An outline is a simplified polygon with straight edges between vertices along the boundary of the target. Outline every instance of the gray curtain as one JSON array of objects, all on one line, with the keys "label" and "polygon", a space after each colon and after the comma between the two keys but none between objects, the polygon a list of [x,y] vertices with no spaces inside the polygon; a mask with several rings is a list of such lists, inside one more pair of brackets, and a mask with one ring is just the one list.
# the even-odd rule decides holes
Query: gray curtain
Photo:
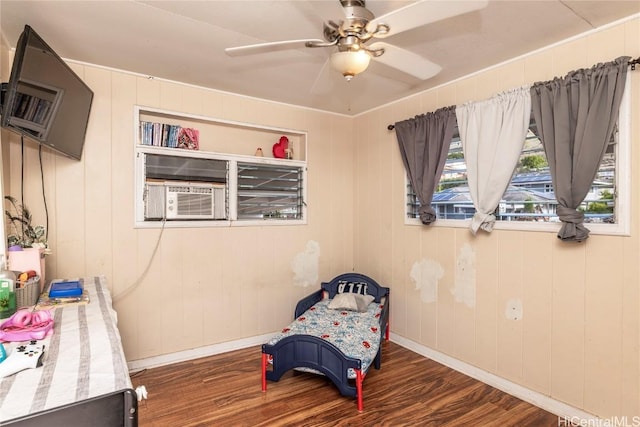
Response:
[{"label": "gray curtain", "polygon": [[410,119],[395,123],[395,130],[403,162],[410,179],[411,184],[420,202],[419,216],[423,224],[429,225],[436,220],[436,213],[431,205],[432,198],[445,164],[456,121],[455,106],[450,106]]},{"label": "gray curtain", "polygon": [[588,194],[617,121],[620,103],[624,90],[629,57],[621,57],[614,61],[571,72],[562,78],[556,78],[551,81],[535,83],[531,88],[532,108],[538,134],[543,144],[549,165],[556,198],[558,202],[557,213],[563,224],[557,236],[564,241],[581,242],[588,238],[589,231],[583,224],[584,214],[576,209]]}]

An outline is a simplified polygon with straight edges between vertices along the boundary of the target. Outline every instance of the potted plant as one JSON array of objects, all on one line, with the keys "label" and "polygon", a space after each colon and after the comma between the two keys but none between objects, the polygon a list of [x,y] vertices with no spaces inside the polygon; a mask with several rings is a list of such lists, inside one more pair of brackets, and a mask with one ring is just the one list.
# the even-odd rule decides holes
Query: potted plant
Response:
[{"label": "potted plant", "polygon": [[10,204],[10,209],[5,210],[5,214],[9,221],[12,231],[8,235],[7,239],[8,247],[18,246],[22,248],[33,248],[31,247],[46,249],[47,247],[46,231],[44,227],[40,225],[32,226],[32,215],[29,209],[21,204],[12,196],[5,196],[5,198]]},{"label": "potted plant", "polygon": [[34,270],[40,277],[40,284],[44,284],[44,279],[45,265],[44,258],[49,252],[45,227],[32,224],[32,215],[29,209],[25,206],[21,204],[12,196],[5,196],[5,200],[9,202],[9,208],[5,210],[5,215],[8,220],[9,229],[7,233],[8,256],[9,268],[16,271],[23,271]]}]

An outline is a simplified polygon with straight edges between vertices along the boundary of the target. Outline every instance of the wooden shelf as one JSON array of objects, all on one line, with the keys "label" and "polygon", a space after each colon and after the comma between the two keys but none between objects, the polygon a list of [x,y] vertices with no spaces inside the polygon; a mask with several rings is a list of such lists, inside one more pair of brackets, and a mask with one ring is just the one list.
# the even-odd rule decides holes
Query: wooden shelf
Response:
[{"label": "wooden shelf", "polygon": [[[139,126],[140,121],[145,121],[198,129],[200,136],[199,141],[200,151],[213,153],[238,155],[255,157],[256,150],[261,147],[264,158],[273,158],[272,147],[284,136],[288,137],[290,147],[293,151],[293,160],[306,161],[307,148],[306,144],[307,134],[303,131],[236,122],[202,116],[172,112],[164,110],[142,107],[136,107],[136,126]],[[141,143],[139,130],[136,139],[138,146],[149,147]]]}]

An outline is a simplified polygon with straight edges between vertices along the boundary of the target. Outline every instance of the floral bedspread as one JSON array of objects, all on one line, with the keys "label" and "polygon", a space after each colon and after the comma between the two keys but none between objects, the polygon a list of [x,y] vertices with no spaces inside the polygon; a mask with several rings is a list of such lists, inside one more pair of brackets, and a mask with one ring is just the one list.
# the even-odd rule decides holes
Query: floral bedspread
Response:
[{"label": "floral bedspread", "polygon": [[[271,345],[275,344],[282,339],[291,335],[304,334],[322,338],[334,344],[344,355],[361,360],[362,371],[366,373],[377,354],[380,345],[381,333],[379,321],[383,307],[382,303],[370,303],[367,312],[329,309],[328,305],[331,299],[324,299],[313,306],[272,338],[267,344]],[[355,378],[355,372],[349,368],[348,377]]]}]

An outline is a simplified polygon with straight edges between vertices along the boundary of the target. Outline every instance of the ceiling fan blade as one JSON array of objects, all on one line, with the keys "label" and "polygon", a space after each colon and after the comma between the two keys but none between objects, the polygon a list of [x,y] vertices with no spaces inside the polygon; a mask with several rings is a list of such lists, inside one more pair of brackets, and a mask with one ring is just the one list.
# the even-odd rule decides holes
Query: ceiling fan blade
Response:
[{"label": "ceiling fan blade", "polygon": [[367,30],[373,33],[379,24],[384,24],[389,26],[389,31],[384,34],[377,35],[378,38],[384,38],[434,22],[454,16],[481,9],[487,6],[488,0],[446,1],[420,0],[374,19],[367,24]]},{"label": "ceiling fan blade", "polygon": [[311,87],[310,92],[313,95],[325,94],[331,91],[333,86],[332,81],[332,71],[330,65],[330,60],[331,59],[327,58],[316,77]]},{"label": "ceiling fan blade", "polygon": [[318,39],[303,39],[299,40],[292,40],[272,42],[226,48],[225,53],[230,56],[237,56],[271,52],[290,49],[305,48],[305,43],[309,42],[320,43],[326,43],[322,40]]},{"label": "ceiling fan blade", "polygon": [[422,80],[428,79],[434,76],[440,72],[442,68],[438,65],[412,52],[384,42],[377,42],[370,45],[370,48],[376,50],[384,47],[385,52],[380,56],[371,58],[374,60],[401,71]]}]

